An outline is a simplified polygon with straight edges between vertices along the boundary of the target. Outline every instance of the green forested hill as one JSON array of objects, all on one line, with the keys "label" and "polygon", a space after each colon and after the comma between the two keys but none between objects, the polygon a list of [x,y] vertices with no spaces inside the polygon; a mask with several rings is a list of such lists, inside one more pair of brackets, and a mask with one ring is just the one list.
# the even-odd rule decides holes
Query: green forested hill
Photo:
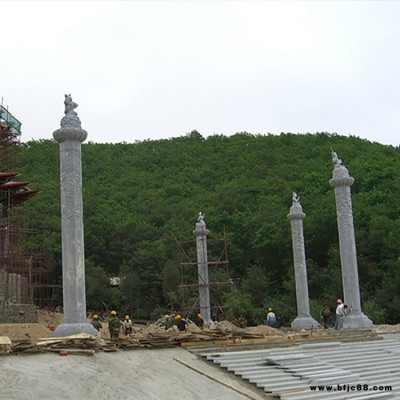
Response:
[{"label": "green forested hill", "polygon": [[[103,302],[112,307],[127,307],[138,317],[147,317],[164,309],[168,303],[181,303],[179,252],[174,236],[180,240],[194,240],[193,231],[199,210],[204,213],[211,239],[226,236],[228,241],[229,272],[232,284],[219,289],[213,296],[228,305],[233,316],[243,315],[252,323],[264,318],[265,306],[274,306],[281,315],[281,321],[290,320],[296,312],[290,225],[287,215],[292,202],[292,192],[298,192],[305,213],[304,230],[311,304],[314,313],[318,313],[320,305],[326,301],[334,305],[336,297],[342,297],[342,290],[334,192],[329,183],[332,173],[331,147],[335,150],[355,180],[352,195],[363,309],[375,322],[400,323],[400,276],[399,253],[400,223],[400,152],[398,148],[373,143],[354,137],[345,137],[326,133],[301,135],[283,134],[279,136],[239,133],[230,137],[216,135],[206,138],[194,131],[186,136],[165,140],[112,144],[83,143],[82,150],[83,191],[88,306],[99,308]],[[55,275],[61,275],[61,252],[58,144],[50,140],[26,142],[21,148],[22,176],[31,182],[30,186],[42,191],[25,205],[34,211],[34,222],[42,231],[30,245],[53,255]],[[126,277],[119,289],[110,288],[107,279],[110,275]],[[211,247],[209,258],[217,257],[218,250]],[[185,294],[194,301],[195,289]],[[217,280],[226,278],[221,270]]]}]

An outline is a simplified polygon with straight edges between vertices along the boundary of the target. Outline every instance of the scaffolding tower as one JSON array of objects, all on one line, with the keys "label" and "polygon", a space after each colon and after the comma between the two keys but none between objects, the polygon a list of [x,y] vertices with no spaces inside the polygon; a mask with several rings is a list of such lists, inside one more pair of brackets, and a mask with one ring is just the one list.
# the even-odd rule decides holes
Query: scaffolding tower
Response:
[{"label": "scaffolding tower", "polygon": [[[225,307],[223,303],[223,294],[224,290],[232,285],[232,281],[229,274],[229,266],[227,250],[227,241],[225,233],[223,239],[207,238],[209,253],[217,255],[207,261],[209,278],[208,288],[210,292],[211,314],[212,320],[216,321],[225,319]],[[198,262],[196,254],[196,240],[179,240],[174,236],[176,242],[179,250],[180,258],[180,283],[178,287],[181,295],[181,302],[179,305],[181,310],[187,312],[187,319],[196,315],[199,308],[200,300],[198,272]]]},{"label": "scaffolding tower", "polygon": [[18,170],[18,148],[20,144],[21,124],[7,109],[0,105],[0,164],[1,168],[0,177],[0,296],[0,304],[4,306],[8,304],[35,304],[40,307],[52,307],[53,289],[62,285],[52,285],[49,269],[49,257],[38,252],[26,251],[26,241],[29,235],[38,233],[38,230],[31,226],[32,216],[22,204],[40,191],[28,188],[29,182],[19,179],[19,174],[13,171]]}]

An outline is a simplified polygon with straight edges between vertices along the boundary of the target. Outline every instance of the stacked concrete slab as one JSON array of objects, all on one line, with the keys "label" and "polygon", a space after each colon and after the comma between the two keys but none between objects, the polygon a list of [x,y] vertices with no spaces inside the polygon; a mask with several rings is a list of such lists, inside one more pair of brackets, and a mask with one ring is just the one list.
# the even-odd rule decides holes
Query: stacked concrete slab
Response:
[{"label": "stacked concrete slab", "polygon": [[265,392],[283,400],[293,400],[330,399],[335,400],[356,399],[360,400],[385,399],[400,399],[400,342],[389,340],[375,340],[371,341],[345,343],[341,342],[311,343],[298,346],[261,350],[202,354],[210,361],[255,385]]}]

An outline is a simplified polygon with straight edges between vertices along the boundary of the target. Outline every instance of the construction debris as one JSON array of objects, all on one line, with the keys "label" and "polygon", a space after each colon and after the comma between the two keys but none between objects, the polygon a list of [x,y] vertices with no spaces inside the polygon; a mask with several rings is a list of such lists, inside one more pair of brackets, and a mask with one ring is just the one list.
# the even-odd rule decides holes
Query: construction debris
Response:
[{"label": "construction debris", "polygon": [[[104,321],[100,337],[83,334],[66,337],[51,338],[52,329],[62,320],[62,313],[53,313],[39,312],[39,324],[0,324],[0,336],[3,340],[0,344],[0,353],[7,354],[53,352],[62,355],[77,354],[92,355],[99,351],[108,352],[114,352],[119,350],[168,348],[177,346],[188,347],[207,345],[226,346],[243,346],[255,344],[264,345],[270,345],[274,343],[287,343],[302,340],[336,339],[344,333],[330,329],[299,330],[295,331],[288,329],[278,329],[263,325],[246,328],[240,328],[228,321],[214,322],[201,329],[194,324],[189,323],[187,332],[180,332],[174,327],[167,330],[158,323],[140,326],[136,324],[133,334],[126,336],[121,335],[119,339],[109,339],[108,326]],[[372,331],[362,332],[365,337],[370,337],[382,332],[400,332],[400,325],[395,326],[383,325],[374,327]],[[351,332],[347,332],[347,336],[352,336]]]},{"label": "construction debris", "polygon": [[67,337],[48,338],[33,340],[16,340],[12,342],[11,353],[28,353],[51,352],[55,352],[59,353],[66,350],[69,353],[93,355],[99,346],[97,345],[95,336],[84,334],[80,334]]},{"label": "construction debris", "polygon": [[[10,353],[24,353],[55,352],[66,351],[70,354],[81,354],[92,355],[97,351],[112,351],[145,348],[165,348],[179,346],[189,343],[192,345],[225,341],[231,343],[238,343],[250,339],[260,339],[265,338],[266,334],[265,328],[259,333],[252,332],[250,329],[239,328],[227,321],[219,323],[215,323],[212,327],[201,330],[193,324],[189,324],[188,332],[180,332],[173,329],[165,330],[157,324],[153,324],[138,330],[130,336],[122,336],[118,339],[112,339],[101,337],[97,337],[85,334],[75,335],[67,337],[55,338],[28,338],[30,337],[11,339]],[[277,329],[269,328],[266,333],[272,337],[283,336]],[[19,328],[22,329],[28,329],[36,323]],[[48,330],[45,332],[49,335],[51,332]]]}]

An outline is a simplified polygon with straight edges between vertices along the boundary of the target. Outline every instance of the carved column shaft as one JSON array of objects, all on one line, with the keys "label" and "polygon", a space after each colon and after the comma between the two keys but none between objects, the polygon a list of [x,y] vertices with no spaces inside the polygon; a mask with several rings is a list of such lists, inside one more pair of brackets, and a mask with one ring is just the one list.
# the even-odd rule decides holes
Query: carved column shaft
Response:
[{"label": "carved column shaft", "polygon": [[332,178],[329,182],[335,191],[340,256],[341,261],[344,301],[348,306],[350,314],[343,319],[343,328],[349,328],[353,329],[360,328],[368,328],[372,326],[372,321],[362,313],[361,306],[357,260],[356,246],[353,217],[350,186],[354,183],[354,179],[350,176],[347,168],[342,165],[336,154],[332,150],[333,160],[335,164]]},{"label": "carved column shaft", "polygon": [[[337,219],[339,242],[339,246],[341,262],[344,298],[347,305],[352,308],[352,312],[358,313],[361,312],[361,308],[357,261],[356,246],[353,219],[350,186],[354,180],[348,180],[349,186],[335,186],[335,195],[337,214]],[[332,179],[331,184],[337,184],[338,182]]]},{"label": "carved column shaft", "polygon": [[306,261],[303,228],[303,221],[306,215],[303,213],[302,208],[299,202],[299,197],[294,192],[294,199],[293,204],[287,217],[290,221],[291,225],[292,239],[293,258],[295,273],[296,296],[298,317],[293,321],[291,325],[293,329],[301,329],[306,328],[319,327],[319,323],[314,319],[310,315],[309,297],[308,286]]},{"label": "carved column shaft", "polygon": [[82,191],[81,170],[81,143],[77,141],[65,141],[60,144],[60,167],[61,189],[61,210],[62,232],[62,252],[63,274],[64,314],[66,320],[81,322],[86,322],[85,274],[84,261],[84,242],[83,219]]},{"label": "carved column shaft", "polygon": [[295,272],[296,295],[298,314],[300,316],[309,316],[310,312],[309,301],[308,285],[306,263],[304,242],[303,229],[303,220],[305,217],[305,213],[298,213],[296,214],[289,214],[289,217],[291,224],[293,257]]},{"label": "carved column shaft", "polygon": [[207,251],[207,236],[210,231],[206,229],[206,225],[203,219],[204,218],[200,218],[198,223],[196,223],[196,229],[192,232],[196,237],[197,260],[198,270],[199,294],[199,302],[200,312],[202,315],[205,322],[211,321],[210,293],[209,286],[208,260]]}]

